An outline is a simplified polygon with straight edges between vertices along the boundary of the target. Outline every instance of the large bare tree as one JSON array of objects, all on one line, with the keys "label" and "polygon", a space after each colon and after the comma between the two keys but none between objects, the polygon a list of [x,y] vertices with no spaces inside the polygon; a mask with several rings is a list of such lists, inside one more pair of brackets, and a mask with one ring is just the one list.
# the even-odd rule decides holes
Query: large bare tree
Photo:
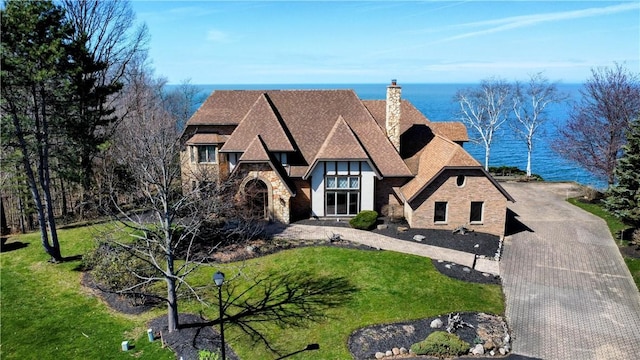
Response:
[{"label": "large bare tree", "polygon": [[549,121],[547,110],[549,105],[559,103],[566,99],[566,95],[559,93],[556,83],[552,83],[540,73],[537,74],[531,75],[529,81],[525,84],[517,82],[514,87],[513,106],[513,110],[515,117],[515,121],[511,122],[512,128],[517,136],[524,141],[527,147],[527,156],[526,175],[530,177],[532,175],[531,168],[531,160],[534,141],[540,131],[542,125]]},{"label": "large bare tree", "polygon": [[488,171],[491,147],[498,129],[506,122],[510,115],[512,96],[512,85],[502,79],[491,78],[482,80],[479,86],[466,88],[457,92],[454,99],[460,104],[460,109],[459,113],[461,121],[471,128],[478,135],[473,140],[484,145],[485,152],[484,168]]},{"label": "large bare tree", "polygon": [[614,170],[622,148],[625,142],[625,134],[633,120],[637,118],[640,113],[640,85],[638,74],[632,72],[617,63],[614,67],[592,69],[592,77],[588,79],[581,91],[581,101],[573,108],[566,126],[559,129],[559,138],[555,143],[554,148],[560,155],[576,163],[588,171],[606,181],[610,184],[614,184]]},{"label": "large bare tree", "polygon": [[[163,102],[164,81],[156,78],[143,64],[131,71],[124,91],[126,96],[122,106],[128,110],[110,150],[111,163],[113,167],[105,179],[111,199],[111,209],[117,217],[121,226],[120,238],[124,232],[133,238],[123,240],[116,237],[108,240],[145,265],[142,270],[133,268],[129,269],[137,280],[119,291],[126,293],[134,293],[158,281],[165,281],[167,294],[161,298],[167,303],[169,331],[177,330],[179,324],[178,313],[178,294],[180,287],[186,287],[197,299],[200,294],[185,281],[186,277],[198,267],[203,259],[190,251],[204,224],[224,212],[223,207],[230,203],[219,198],[225,193],[216,181],[204,182],[206,186],[183,193],[180,178],[181,171],[180,160],[181,135],[176,125],[176,119],[166,109]],[[138,212],[130,212],[132,203],[136,204]],[[177,263],[179,251],[183,254],[183,262]],[[118,180],[126,174],[126,185]]]}]

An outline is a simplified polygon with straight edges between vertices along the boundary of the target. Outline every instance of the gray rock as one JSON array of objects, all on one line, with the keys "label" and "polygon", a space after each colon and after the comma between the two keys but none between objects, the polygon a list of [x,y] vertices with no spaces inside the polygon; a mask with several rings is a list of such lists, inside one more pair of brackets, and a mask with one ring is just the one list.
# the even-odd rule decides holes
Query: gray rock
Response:
[{"label": "gray rock", "polygon": [[254,247],[249,245],[250,246],[246,246],[245,250],[249,253],[253,253],[255,249]]},{"label": "gray rock", "polygon": [[452,265],[451,264],[447,264],[446,263],[445,268],[450,269],[452,268]]},{"label": "gray rock", "polygon": [[488,353],[492,356],[495,356],[496,352],[493,350],[492,350]]},{"label": "gray rock", "polygon": [[471,269],[467,267],[465,267],[464,266],[463,271],[469,273],[471,272]]},{"label": "gray rock", "polygon": [[426,237],[422,235],[416,234],[418,235],[414,235],[413,238],[414,241],[422,242]]},{"label": "gray rock", "polygon": [[380,224],[378,225],[377,226],[377,230],[383,230],[388,228],[388,225],[386,224]]},{"label": "gray rock", "polygon": [[503,347],[499,348],[499,353],[504,356],[505,355],[507,354],[507,350]]},{"label": "gray rock", "polygon": [[385,356],[389,357],[392,356],[393,356],[393,352],[391,350],[387,350],[385,354]]},{"label": "gray rock", "polygon": [[380,352],[376,352],[375,354],[375,358],[377,359],[381,359],[385,357],[385,353]]},{"label": "gray rock", "polygon": [[474,248],[478,248],[481,246],[479,244],[475,244],[474,247]]},{"label": "gray rock", "polygon": [[471,351],[473,355],[483,355],[485,351],[483,345],[481,344],[477,344]]},{"label": "gray rock", "polygon": [[405,232],[409,229],[407,227],[399,226],[398,228],[397,226],[397,231],[400,232]]},{"label": "gray rock", "polygon": [[409,351],[406,348],[402,347],[400,349],[400,353],[401,355],[408,354]]},{"label": "gray rock", "polygon": [[396,347],[395,346],[392,350],[392,354],[395,355],[399,355],[400,353],[400,349]]},{"label": "gray rock", "polygon": [[443,325],[443,321],[438,318],[436,319],[435,319],[430,323],[430,327],[435,329],[436,328],[441,328]]}]

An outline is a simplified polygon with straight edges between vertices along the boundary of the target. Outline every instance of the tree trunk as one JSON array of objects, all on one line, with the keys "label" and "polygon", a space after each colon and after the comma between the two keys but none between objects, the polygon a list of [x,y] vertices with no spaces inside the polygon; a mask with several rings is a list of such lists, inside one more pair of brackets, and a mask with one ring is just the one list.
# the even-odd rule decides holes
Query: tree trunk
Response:
[{"label": "tree trunk", "polygon": [[167,289],[167,304],[168,328],[169,332],[177,331],[179,324],[178,309],[178,305],[175,280],[171,277],[166,277]]},{"label": "tree trunk", "polygon": [[527,138],[527,158],[526,175],[527,177],[531,177],[532,173],[531,172],[531,162],[532,146],[532,142],[530,137],[528,140]]}]

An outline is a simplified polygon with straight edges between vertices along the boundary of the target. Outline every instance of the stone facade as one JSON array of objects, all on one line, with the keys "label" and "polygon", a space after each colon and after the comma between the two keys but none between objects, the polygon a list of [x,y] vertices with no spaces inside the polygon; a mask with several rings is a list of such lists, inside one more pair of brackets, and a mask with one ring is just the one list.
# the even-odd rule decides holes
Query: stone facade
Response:
[{"label": "stone facade", "polygon": [[269,220],[287,223],[291,222],[291,213],[290,209],[291,195],[285,184],[274,170],[267,163],[259,163],[255,164],[243,164],[237,169],[239,178],[243,179],[239,191],[242,192],[245,184],[250,180],[254,179],[258,179],[262,181],[267,185],[268,191],[268,214]]},{"label": "stone facade", "polygon": [[386,130],[387,136],[397,151],[400,152],[400,130],[401,108],[401,87],[396,84],[395,80],[393,80],[391,85],[387,87],[386,116]]},{"label": "stone facade", "polygon": [[[503,236],[505,227],[507,200],[490,180],[477,170],[451,170],[443,172],[439,178],[434,181],[415,199],[410,203],[405,204],[405,216],[410,226],[417,228],[427,228],[451,230],[464,226],[471,230]],[[470,223],[470,209],[472,201],[483,202],[482,222]],[[435,202],[447,202],[447,214],[445,222],[434,222]],[[458,186],[458,176],[464,176],[464,182],[462,186]]]}]

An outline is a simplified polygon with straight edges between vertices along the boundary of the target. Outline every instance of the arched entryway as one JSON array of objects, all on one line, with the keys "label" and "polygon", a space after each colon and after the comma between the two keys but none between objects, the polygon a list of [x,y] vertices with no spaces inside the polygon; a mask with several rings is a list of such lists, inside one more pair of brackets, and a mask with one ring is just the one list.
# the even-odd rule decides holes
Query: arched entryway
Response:
[{"label": "arched entryway", "polygon": [[247,207],[246,211],[248,216],[255,219],[269,219],[269,189],[266,183],[262,180],[258,178],[254,178],[245,182],[243,190],[244,199],[244,203]]}]

